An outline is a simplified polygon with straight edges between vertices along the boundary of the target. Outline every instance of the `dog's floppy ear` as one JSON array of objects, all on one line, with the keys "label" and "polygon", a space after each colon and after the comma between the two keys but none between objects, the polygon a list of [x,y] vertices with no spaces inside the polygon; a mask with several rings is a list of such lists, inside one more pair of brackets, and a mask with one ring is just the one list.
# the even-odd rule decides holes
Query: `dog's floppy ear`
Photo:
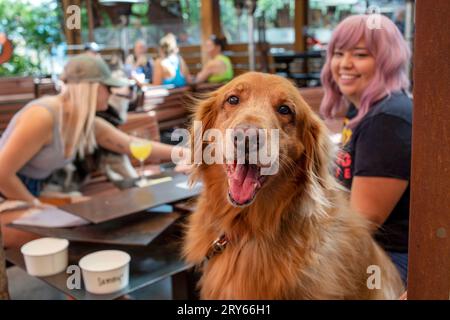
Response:
[{"label": "dog's floppy ear", "polygon": [[312,112],[309,117],[310,119],[308,126],[305,126],[305,130],[304,134],[303,143],[305,147],[306,161],[306,171],[312,173],[317,177],[322,178],[329,174],[329,168],[332,152],[332,146],[330,138],[328,136],[328,130],[321,120]]},{"label": "dog's floppy ear", "polygon": [[203,132],[213,127],[217,116],[218,111],[215,107],[217,95],[218,93],[214,92],[207,95],[201,100],[197,101],[193,111],[194,116],[193,119],[195,121],[202,121],[202,128]]},{"label": "dog's floppy ear", "polygon": [[313,111],[309,111],[306,117],[302,139],[304,147],[304,159],[303,163],[307,181],[306,190],[312,200],[322,208],[319,212],[326,214],[326,208],[329,204],[324,190],[328,190],[333,187],[333,178],[330,173],[330,167],[332,159],[333,149],[333,145],[328,135],[328,130],[325,125]]},{"label": "dog's floppy ear", "polygon": [[[217,91],[202,97],[204,98],[198,101],[194,106],[192,111],[193,115],[190,128],[191,146],[191,159],[192,163],[196,163],[194,161],[195,154],[200,152],[203,156],[203,151],[206,145],[203,140],[203,136],[206,130],[214,127],[218,113],[218,110],[216,106],[217,95]],[[198,179],[198,170],[194,170],[191,176],[191,183]],[[201,165],[196,168],[201,168]]]}]

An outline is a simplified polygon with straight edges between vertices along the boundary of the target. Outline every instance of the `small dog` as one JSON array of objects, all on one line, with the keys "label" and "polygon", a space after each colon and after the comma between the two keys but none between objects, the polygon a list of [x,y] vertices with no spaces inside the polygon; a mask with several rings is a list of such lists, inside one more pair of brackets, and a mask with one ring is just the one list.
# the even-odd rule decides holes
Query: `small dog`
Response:
[{"label": "small dog", "polygon": [[[202,276],[199,282],[201,299],[397,299],[404,290],[398,271],[383,250],[376,244],[371,235],[369,222],[352,211],[349,207],[347,196],[331,174],[333,147],[324,124],[303,100],[298,91],[288,80],[274,75],[250,72],[236,78],[213,93],[196,107],[194,120],[201,121],[203,131],[214,128],[223,132],[227,129],[279,129],[279,171],[272,175],[262,175],[262,164],[250,164],[247,157],[244,163],[200,164],[193,173],[193,180],[203,179],[204,189],[198,201],[196,210],[188,219],[183,251],[186,261],[201,266]],[[201,146],[206,148],[208,142]]]}]

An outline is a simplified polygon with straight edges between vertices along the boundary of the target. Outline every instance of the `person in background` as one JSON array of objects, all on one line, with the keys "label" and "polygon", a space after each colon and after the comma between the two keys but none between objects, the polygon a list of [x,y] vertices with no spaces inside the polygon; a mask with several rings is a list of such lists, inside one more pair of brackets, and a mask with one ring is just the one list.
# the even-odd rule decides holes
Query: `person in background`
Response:
[{"label": "person in background", "polygon": [[404,8],[399,8],[401,9],[398,9],[395,15],[394,22],[395,24],[398,28],[402,35],[403,34],[405,33],[405,19],[406,13]]},{"label": "person in background", "polygon": [[[72,182],[77,183],[71,180],[66,177],[72,177],[74,181],[76,176],[67,173],[75,170],[78,175],[78,180],[83,180],[83,175],[89,175],[90,172],[82,169],[90,167],[86,163],[98,163],[102,170],[110,180],[117,180],[135,178],[139,175],[132,166],[130,160],[126,154],[121,154],[99,147],[95,152],[93,156],[94,161],[83,159],[77,159],[71,164],[60,171],[66,171],[66,175],[59,172],[55,172],[55,177],[51,177],[53,181],[60,185],[60,176],[65,176],[63,185],[59,187],[63,190],[70,188]],[[108,106],[106,110],[96,112],[96,116],[102,118],[110,123],[115,127],[126,122],[129,103],[132,98],[132,93],[131,86],[111,88],[111,94],[108,100]],[[108,62],[113,77],[120,78],[127,78],[125,71],[123,62],[119,54],[113,54]],[[84,53],[101,59],[100,50],[98,44],[94,42],[89,42],[84,45]],[[54,182],[53,189],[57,188]],[[136,51],[140,52],[141,48]]]},{"label": "person in background", "polygon": [[321,111],[325,118],[333,118],[342,110],[346,111],[346,119],[342,137],[342,147],[336,163],[336,176],[341,183],[350,190],[350,203],[352,208],[373,223],[376,241],[383,247],[397,267],[403,280],[407,280],[409,215],[412,118],[412,101],[407,92],[409,85],[406,69],[411,54],[407,44],[395,24],[385,16],[380,15],[381,28],[368,28],[369,15],[357,15],[346,18],[335,29],[328,47],[326,60],[321,77],[324,90],[324,97],[321,104]]},{"label": "person in background", "polygon": [[[131,155],[129,145],[133,138],[127,134],[117,129],[105,120],[95,116],[96,111],[101,111],[107,108],[112,87],[122,87],[128,85],[128,80],[113,77],[109,68],[102,59],[83,54],[73,57],[66,65],[61,79],[65,82],[64,90],[56,96],[46,96],[30,102],[13,117],[0,139],[0,193],[3,198],[24,201],[33,206],[42,207],[39,197],[46,179],[55,170],[63,167],[78,155],[81,159],[95,150],[99,146],[117,153]],[[154,161],[170,161],[172,152],[183,153],[184,149],[153,141],[150,158]],[[7,223],[6,213],[2,213],[2,224]],[[186,170],[190,169],[185,165]]]},{"label": "person in background", "polygon": [[84,44],[84,53],[90,55],[94,56],[95,57],[100,55],[100,48],[96,42],[89,42]]},{"label": "person in background", "polygon": [[233,77],[233,70],[231,62],[229,58],[222,53],[226,44],[225,38],[219,38],[214,35],[213,34],[206,44],[206,49],[208,56],[210,60],[207,63],[197,75],[195,79],[195,83],[201,83],[206,81],[210,83],[220,83],[230,81]]},{"label": "person in background", "polygon": [[125,61],[125,67],[127,71],[129,77],[133,78],[141,84],[148,83],[152,81],[153,73],[153,60],[147,53],[147,46],[143,40],[137,40],[134,45],[133,53],[128,56]]},{"label": "person in background", "polygon": [[182,32],[178,34],[178,43],[182,45],[191,45],[193,42],[191,38],[188,33],[189,32],[183,31]]},{"label": "person in background", "polygon": [[187,66],[182,57],[178,54],[179,50],[175,36],[171,33],[169,33],[160,40],[159,49],[159,58],[155,61],[152,85],[173,85],[176,87],[182,87],[191,82],[191,77]]},{"label": "person in background", "polygon": [[[130,81],[130,85],[128,86],[117,88],[111,88],[111,94],[108,100],[108,110],[96,112],[96,115],[104,119],[116,127],[126,122],[128,111],[130,101],[135,99],[134,81]],[[96,153],[99,153],[99,158],[100,166],[103,172],[111,181],[118,180],[137,178],[138,175],[129,158],[126,154],[122,154],[99,147]],[[124,70],[124,66],[120,55],[114,53],[108,61],[108,64],[111,70],[112,76],[118,78],[126,78],[126,74]]]}]

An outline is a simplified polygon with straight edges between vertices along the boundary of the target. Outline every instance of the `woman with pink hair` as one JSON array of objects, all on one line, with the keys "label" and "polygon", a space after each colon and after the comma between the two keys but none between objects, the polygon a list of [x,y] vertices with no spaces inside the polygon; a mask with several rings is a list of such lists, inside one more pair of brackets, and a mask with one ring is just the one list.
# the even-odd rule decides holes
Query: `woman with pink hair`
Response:
[{"label": "woman with pink hair", "polygon": [[350,191],[350,199],[352,208],[373,222],[375,237],[394,261],[405,283],[407,278],[410,177],[412,119],[412,102],[407,93],[409,85],[406,68],[410,58],[410,50],[395,24],[383,15],[355,15],[345,19],[336,27],[327,50],[327,58],[321,76],[325,94],[321,106],[321,111],[325,118],[332,118],[346,111],[342,139],[342,147],[336,160],[336,176]]}]

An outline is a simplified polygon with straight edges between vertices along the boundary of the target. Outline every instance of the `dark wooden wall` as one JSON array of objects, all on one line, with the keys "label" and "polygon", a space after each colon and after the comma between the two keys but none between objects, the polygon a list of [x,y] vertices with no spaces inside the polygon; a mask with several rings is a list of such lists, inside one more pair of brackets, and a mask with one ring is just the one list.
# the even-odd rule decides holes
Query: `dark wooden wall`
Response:
[{"label": "dark wooden wall", "polygon": [[410,237],[409,250],[408,299],[450,299],[450,57],[450,0],[416,0],[416,23],[414,69],[414,96],[411,201]]},{"label": "dark wooden wall", "polygon": [[5,258],[2,239],[1,228],[0,229],[0,300],[7,299],[9,298],[8,291],[7,278],[5,264]]}]

